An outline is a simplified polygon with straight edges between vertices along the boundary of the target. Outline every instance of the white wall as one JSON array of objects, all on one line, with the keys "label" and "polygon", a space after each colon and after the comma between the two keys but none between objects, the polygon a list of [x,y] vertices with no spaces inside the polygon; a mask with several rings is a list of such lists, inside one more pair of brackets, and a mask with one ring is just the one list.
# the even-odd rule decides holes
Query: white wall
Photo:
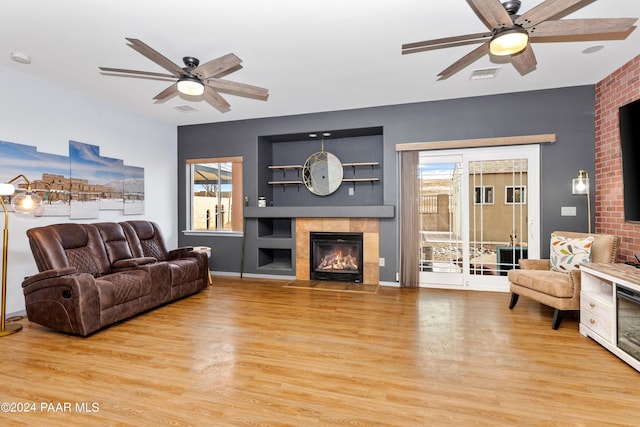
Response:
[{"label": "white wall", "polygon": [[[114,105],[86,96],[71,89],[59,86],[4,67],[0,67],[0,140],[34,146],[42,152],[68,156],[69,140],[99,146],[101,156],[122,159],[126,165],[143,167],[145,172],[145,215],[124,216],[121,211],[101,211],[98,219],[83,222],[116,221],[131,219],[147,219],[157,222],[163,231],[168,246],[173,249],[177,244],[177,210],[176,206],[177,182],[177,127],[128,112]],[[28,228],[50,224],[70,221],[68,217],[19,218],[9,213],[9,242],[7,284],[7,314],[23,313],[25,308],[21,284],[23,278],[37,272],[25,233]]]}]

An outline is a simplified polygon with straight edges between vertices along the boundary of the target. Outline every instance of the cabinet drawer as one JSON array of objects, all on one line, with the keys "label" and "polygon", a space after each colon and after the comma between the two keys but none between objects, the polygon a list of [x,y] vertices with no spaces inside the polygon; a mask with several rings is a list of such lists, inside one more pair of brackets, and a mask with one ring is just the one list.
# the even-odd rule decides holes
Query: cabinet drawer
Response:
[{"label": "cabinet drawer", "polygon": [[581,310],[581,323],[611,343],[612,337],[612,326],[611,322],[600,317],[589,311]]},{"label": "cabinet drawer", "polygon": [[613,312],[613,308],[611,304],[604,302],[600,299],[596,298],[589,293],[582,291],[581,294],[581,312],[585,312],[592,313],[593,315],[610,321]]},{"label": "cabinet drawer", "polygon": [[605,321],[595,316],[588,316],[583,323],[596,333],[604,338],[608,341],[612,340],[611,326],[610,322]]}]

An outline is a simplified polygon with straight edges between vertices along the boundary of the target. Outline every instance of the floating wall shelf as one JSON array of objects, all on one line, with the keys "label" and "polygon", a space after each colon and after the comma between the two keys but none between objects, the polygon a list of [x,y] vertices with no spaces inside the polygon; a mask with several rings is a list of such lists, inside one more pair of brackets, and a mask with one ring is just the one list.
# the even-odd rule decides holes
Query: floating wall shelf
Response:
[{"label": "floating wall shelf", "polygon": [[300,185],[303,185],[303,182],[299,180],[295,180],[287,181],[289,180],[284,180],[282,181],[269,181],[268,184],[271,185],[280,185],[283,187],[283,191],[285,191],[285,186],[290,185],[297,185],[298,187],[298,192],[300,188]]},{"label": "floating wall shelf", "polygon": [[[272,170],[281,170],[283,173],[283,178],[286,178],[286,172],[290,170],[297,170],[297,176],[300,177],[300,172],[304,166],[300,165],[271,165],[267,167]],[[347,163],[342,163],[343,168],[351,167],[355,176],[356,168],[363,167],[369,167],[373,168],[379,166],[379,162],[349,162]],[[373,184],[381,180],[378,178],[344,178],[342,182],[352,183],[355,190],[355,184],[361,182],[370,182],[373,189]],[[297,185],[299,190],[303,182],[299,180],[281,180],[279,181],[269,181],[268,185],[279,185],[283,186],[283,191],[285,190],[285,186],[290,185]]]}]

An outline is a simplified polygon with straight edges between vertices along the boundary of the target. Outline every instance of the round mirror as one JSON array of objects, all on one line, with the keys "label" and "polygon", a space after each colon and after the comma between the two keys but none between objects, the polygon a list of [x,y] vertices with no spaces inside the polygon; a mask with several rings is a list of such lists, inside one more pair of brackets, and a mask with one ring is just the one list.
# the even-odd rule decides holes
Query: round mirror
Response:
[{"label": "round mirror", "polygon": [[325,151],[321,151],[311,155],[306,161],[303,167],[303,182],[310,192],[316,195],[325,196],[333,193],[340,187],[343,177],[343,168],[339,159],[334,155]]}]

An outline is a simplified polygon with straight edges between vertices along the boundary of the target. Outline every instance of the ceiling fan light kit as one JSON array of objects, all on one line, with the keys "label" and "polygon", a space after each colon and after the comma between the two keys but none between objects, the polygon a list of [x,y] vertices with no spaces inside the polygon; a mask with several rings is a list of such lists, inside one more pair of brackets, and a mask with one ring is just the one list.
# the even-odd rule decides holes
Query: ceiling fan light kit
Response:
[{"label": "ceiling fan light kit", "polygon": [[492,55],[503,56],[512,55],[522,52],[527,46],[529,37],[528,32],[521,27],[517,26],[501,30],[497,30],[495,34],[492,38],[489,45],[489,50]]},{"label": "ceiling fan light kit", "polygon": [[578,9],[596,0],[585,2],[581,0],[544,0],[523,14],[517,14],[522,1],[516,0],[500,2],[500,0],[467,0],[474,11],[491,31],[402,44],[402,54],[407,54],[477,43],[483,43],[438,74],[438,80],[447,79],[487,54],[507,57],[522,76],[537,69],[537,60],[530,42],[541,41],[551,42],[564,40],[577,41],[583,36],[588,40],[597,37],[613,40],[623,40],[635,29],[634,25],[639,18],[552,19],[573,10]]},{"label": "ceiling fan light kit", "polygon": [[196,78],[189,76],[182,76],[177,83],[177,88],[179,92],[186,95],[195,96],[201,96],[204,92],[205,88],[201,81]]}]

